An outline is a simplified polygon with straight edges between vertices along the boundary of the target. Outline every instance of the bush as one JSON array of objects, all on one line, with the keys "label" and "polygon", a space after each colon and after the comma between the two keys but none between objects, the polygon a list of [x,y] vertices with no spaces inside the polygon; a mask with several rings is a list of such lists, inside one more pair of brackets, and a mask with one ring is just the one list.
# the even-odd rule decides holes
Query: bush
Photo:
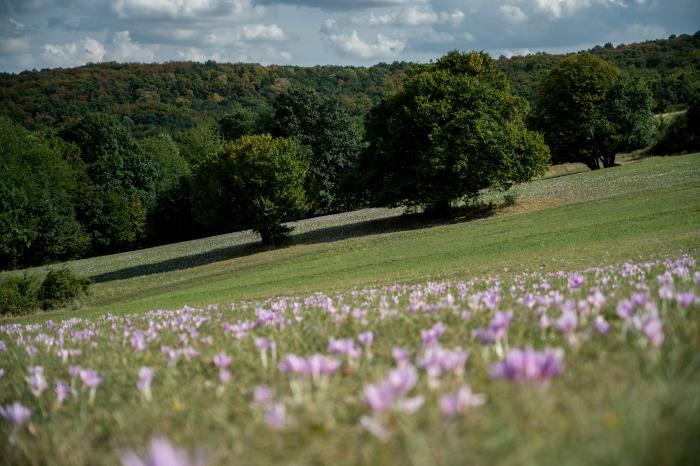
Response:
[{"label": "bush", "polygon": [[59,308],[69,304],[77,305],[80,299],[88,294],[91,280],[85,277],[80,276],[67,267],[62,269],[50,270],[38,290],[37,294],[37,298],[41,308],[46,310]]},{"label": "bush", "polygon": [[23,276],[10,276],[0,279],[0,315],[19,315],[28,313],[36,309],[38,304],[37,295],[37,283],[32,277],[25,273]]},{"label": "bush", "polygon": [[689,103],[689,107],[686,113],[676,118],[669,124],[665,127],[659,140],[652,149],[652,153],[659,154],[670,154],[695,151],[700,150],[700,92],[696,92],[691,98]]}]

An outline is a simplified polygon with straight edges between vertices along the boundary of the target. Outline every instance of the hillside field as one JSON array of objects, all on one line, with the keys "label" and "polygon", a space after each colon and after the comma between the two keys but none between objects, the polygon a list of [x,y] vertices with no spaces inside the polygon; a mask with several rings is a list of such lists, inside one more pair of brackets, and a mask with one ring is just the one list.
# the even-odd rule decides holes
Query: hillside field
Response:
[{"label": "hillside field", "polygon": [[72,268],[97,280],[83,308],[0,320],[0,454],[0,464],[107,465],[429,465],[691,465],[700,455],[700,306],[700,153],[673,157],[633,159],[615,168],[549,177],[512,188],[506,199],[503,193],[485,193],[482,207],[464,210],[451,221],[440,223],[386,208],[299,221],[290,247],[260,251],[253,233],[244,232],[68,263]]}]

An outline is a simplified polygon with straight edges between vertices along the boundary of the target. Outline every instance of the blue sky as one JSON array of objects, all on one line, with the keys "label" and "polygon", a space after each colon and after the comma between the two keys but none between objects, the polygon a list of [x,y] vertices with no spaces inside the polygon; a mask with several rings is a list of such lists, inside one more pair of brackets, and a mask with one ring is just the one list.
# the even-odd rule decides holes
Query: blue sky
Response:
[{"label": "blue sky", "polygon": [[73,66],[102,61],[135,62],[160,62],[174,60],[249,62],[304,65],[327,64],[349,64],[366,65],[397,60],[430,61],[453,49],[489,51],[494,56],[520,54],[539,51],[558,52],[579,50],[607,42],[616,44],[665,37],[671,34],[693,33],[700,28],[700,0],[310,0],[0,0],[0,70],[16,72],[24,69]]}]

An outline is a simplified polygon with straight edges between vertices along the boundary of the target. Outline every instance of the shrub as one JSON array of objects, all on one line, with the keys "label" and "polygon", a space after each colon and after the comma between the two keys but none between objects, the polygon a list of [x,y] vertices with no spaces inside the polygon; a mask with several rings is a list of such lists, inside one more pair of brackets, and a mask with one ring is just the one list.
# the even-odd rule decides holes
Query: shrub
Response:
[{"label": "shrub", "polygon": [[10,276],[0,279],[0,315],[16,315],[25,314],[30,312],[37,308],[37,283],[32,277],[26,274],[19,276]]},{"label": "shrub", "polygon": [[652,152],[658,154],[669,154],[700,150],[700,92],[696,92],[691,98],[689,103],[689,107],[686,113],[676,118],[665,127],[659,140],[652,149]]},{"label": "shrub", "polygon": [[76,305],[82,297],[87,295],[91,284],[91,280],[77,274],[67,267],[62,269],[50,270],[43,281],[38,290],[37,297],[39,303],[42,309],[55,309],[70,304]]}]

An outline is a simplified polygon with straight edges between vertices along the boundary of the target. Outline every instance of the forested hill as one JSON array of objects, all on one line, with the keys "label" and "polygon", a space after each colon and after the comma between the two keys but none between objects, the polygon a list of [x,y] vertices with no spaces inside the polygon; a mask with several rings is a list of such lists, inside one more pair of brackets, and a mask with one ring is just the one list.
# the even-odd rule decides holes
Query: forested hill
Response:
[{"label": "forested hill", "polygon": [[[100,111],[128,116],[134,121],[136,130],[144,135],[165,131],[175,134],[203,120],[218,119],[240,107],[260,113],[268,108],[271,97],[291,84],[305,85],[323,93],[342,96],[357,117],[364,114],[374,100],[386,90],[397,84],[414,65],[406,62],[383,63],[371,67],[329,66],[302,67],[292,66],[263,66],[255,64],[235,64],[172,62],[163,64],[130,64],[102,63],[67,69],[47,69],[16,74],[0,73],[0,110],[30,129],[58,128],[90,112]],[[606,44],[587,51],[628,70],[635,70],[646,77],[653,91],[657,112],[682,107],[687,100],[689,90],[700,83],[700,31],[691,36],[685,34],[664,39],[617,46]],[[538,81],[566,55],[537,54],[498,59],[497,64],[511,81],[514,91],[532,102]]]}]

